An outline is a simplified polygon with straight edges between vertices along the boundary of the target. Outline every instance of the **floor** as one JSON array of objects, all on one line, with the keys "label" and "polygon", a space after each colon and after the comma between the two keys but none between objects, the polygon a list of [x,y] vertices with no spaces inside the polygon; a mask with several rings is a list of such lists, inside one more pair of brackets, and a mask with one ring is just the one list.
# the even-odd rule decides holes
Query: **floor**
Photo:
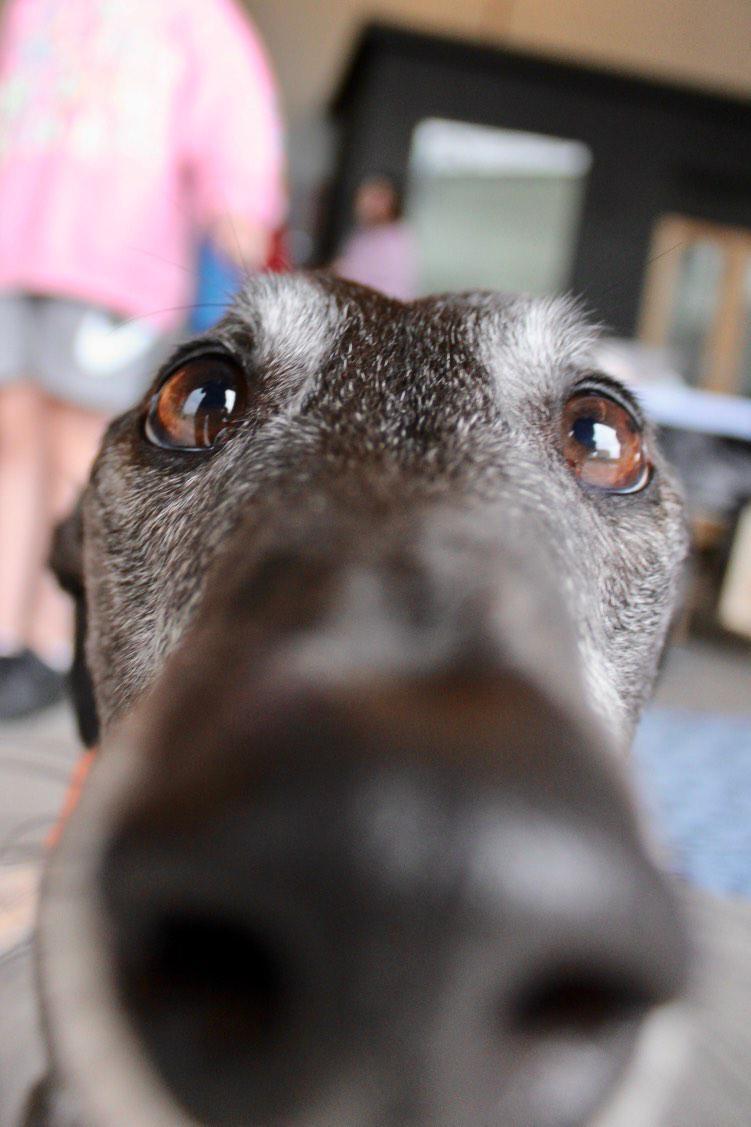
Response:
[{"label": "floor", "polygon": [[59,810],[72,768],[80,754],[72,716],[65,705],[47,711],[34,720],[22,723],[0,725],[0,866],[18,864],[35,858]]},{"label": "floor", "polygon": [[751,643],[729,642],[722,645],[714,642],[692,640],[689,644],[674,647],[669,651],[654,697],[655,704],[666,707],[751,716]]}]

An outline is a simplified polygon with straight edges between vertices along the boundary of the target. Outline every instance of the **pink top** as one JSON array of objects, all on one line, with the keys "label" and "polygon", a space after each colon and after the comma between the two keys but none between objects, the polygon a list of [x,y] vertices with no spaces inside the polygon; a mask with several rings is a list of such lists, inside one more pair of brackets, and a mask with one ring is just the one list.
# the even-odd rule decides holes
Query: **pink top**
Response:
[{"label": "pink top", "polygon": [[237,214],[271,229],[281,224],[285,205],[281,132],[272,73],[253,26],[230,0],[6,0],[0,40],[0,287],[77,297],[130,316],[143,316],[165,328],[182,321],[194,291],[194,247],[198,232],[222,215]]},{"label": "pink top", "polygon": [[379,290],[387,295],[405,301],[413,300],[418,294],[418,270],[416,242],[412,230],[405,220],[397,220],[368,227],[358,228],[349,236],[333,266],[341,276]]}]

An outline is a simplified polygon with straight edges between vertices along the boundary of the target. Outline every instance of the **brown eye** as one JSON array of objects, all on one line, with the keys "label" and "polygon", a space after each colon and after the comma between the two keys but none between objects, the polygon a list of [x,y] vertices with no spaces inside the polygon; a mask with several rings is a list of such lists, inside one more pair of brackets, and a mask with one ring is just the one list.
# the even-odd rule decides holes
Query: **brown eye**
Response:
[{"label": "brown eye", "polygon": [[564,455],[568,464],[582,484],[611,493],[632,493],[641,490],[649,481],[651,465],[639,424],[627,408],[605,395],[595,392],[580,392],[571,397],[564,407],[562,429]]},{"label": "brown eye", "polygon": [[145,435],[149,442],[163,448],[187,451],[202,451],[213,448],[224,435],[232,421],[244,412],[247,396],[246,381],[240,368],[227,358],[219,355],[205,355],[187,361],[167,378],[152,399],[145,424]]}]

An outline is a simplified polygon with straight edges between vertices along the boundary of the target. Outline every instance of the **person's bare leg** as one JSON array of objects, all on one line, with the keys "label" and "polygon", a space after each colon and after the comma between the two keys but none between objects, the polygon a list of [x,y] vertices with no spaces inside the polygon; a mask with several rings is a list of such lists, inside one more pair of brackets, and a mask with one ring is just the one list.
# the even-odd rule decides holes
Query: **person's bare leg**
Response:
[{"label": "person's bare leg", "polygon": [[0,654],[8,654],[21,649],[27,644],[32,601],[43,554],[47,529],[46,498],[46,416],[44,396],[31,384],[20,381],[0,388]]},{"label": "person's bare leg", "polygon": [[[52,399],[47,399],[47,411],[49,442],[49,512],[48,536],[56,523],[70,511],[87,479],[107,422],[106,416]],[[73,632],[71,600],[60,589],[48,569],[44,568],[38,579],[29,632],[29,645],[48,664],[60,669],[67,665],[71,653]]]}]

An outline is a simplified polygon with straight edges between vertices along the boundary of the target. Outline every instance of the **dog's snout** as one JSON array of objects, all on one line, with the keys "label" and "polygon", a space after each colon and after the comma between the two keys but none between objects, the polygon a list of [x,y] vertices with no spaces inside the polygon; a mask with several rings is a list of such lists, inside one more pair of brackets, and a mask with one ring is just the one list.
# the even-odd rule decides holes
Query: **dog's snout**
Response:
[{"label": "dog's snout", "polygon": [[[51,861],[42,902],[39,958],[54,1066],[77,1122],[110,1127],[204,1124],[276,1127],[583,1127],[617,1075],[643,1014],[681,987],[686,965],[684,931],[671,894],[645,852],[614,753],[626,746],[650,687],[669,624],[685,542],[678,491],[629,390],[599,374],[593,334],[570,301],[470,293],[402,303],[326,274],[257,277],[210,335],[178,350],[140,406],[112,423],[57,565],[78,604],[76,675],[85,732],[99,748],[94,768]],[[227,398],[219,388],[219,433],[161,441],[153,413],[169,384],[196,385],[201,415],[217,406],[204,387],[207,366],[240,382]],[[616,441],[642,457],[630,490],[613,478]],[[624,425],[590,442],[603,412]]]},{"label": "dog's snout", "polygon": [[[269,744],[251,782],[197,825],[128,822],[113,838],[100,882],[109,912],[119,995],[147,1055],[178,1101],[200,1122],[398,1125],[514,1124],[519,1127],[562,1127],[585,1122],[620,1072],[643,1014],[678,990],[685,970],[684,937],[672,898],[641,850],[625,801],[591,739],[526,684],[506,680],[494,693],[466,694],[462,730],[441,721],[441,706],[453,698],[447,686],[390,693],[388,710],[378,693],[359,697],[357,710],[302,697],[279,708],[275,720],[258,721]],[[494,701],[505,714],[495,722],[487,711]]]}]

